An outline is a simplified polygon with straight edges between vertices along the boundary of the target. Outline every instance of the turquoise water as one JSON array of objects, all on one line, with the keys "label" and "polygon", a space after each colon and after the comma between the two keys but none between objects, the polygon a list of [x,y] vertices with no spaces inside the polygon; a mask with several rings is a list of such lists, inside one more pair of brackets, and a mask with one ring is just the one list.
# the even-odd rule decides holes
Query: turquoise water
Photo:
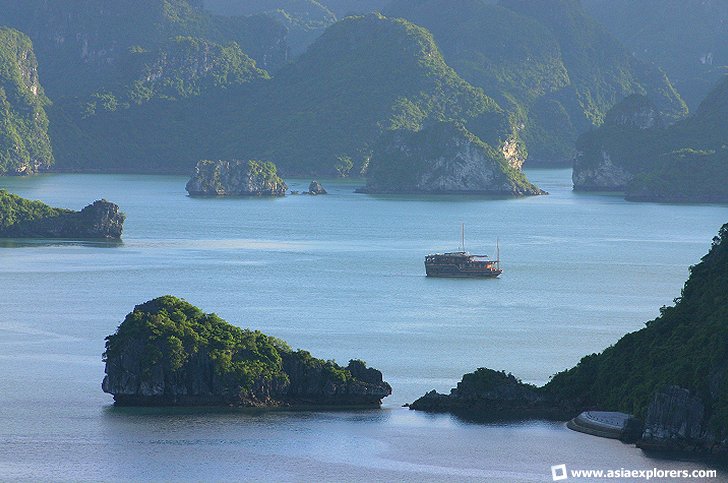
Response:
[{"label": "turquoise water", "polygon": [[[193,199],[184,195],[185,177],[117,175],[47,175],[30,178],[0,178],[0,187],[55,205],[77,209],[102,196],[121,205],[128,217],[122,243],[0,241],[0,478],[72,480],[184,479],[327,480],[477,480],[550,481],[550,465],[565,463],[574,468],[698,468],[702,465],[652,459],[632,447],[571,432],[561,424],[540,422],[475,426],[448,416],[416,413],[399,407],[431,389],[447,392],[464,373],[481,366],[507,370],[529,382],[544,384],[553,373],[574,365],[581,356],[600,350],[657,315],[659,308],[678,296],[689,266],[699,260],[728,216],[727,206],[629,203],[614,195],[572,193],[569,170],[530,170],[528,175],[551,195],[521,199],[462,197],[371,196],[352,193],[355,183],[328,181],[329,196],[291,196],[281,199]],[[100,390],[104,339],[136,304],[169,292],[237,324],[262,330],[321,357],[344,363],[357,356],[382,371],[395,390],[380,412],[292,412],[123,410],[111,407],[111,397]],[[470,251],[492,255],[498,237],[504,273],[498,280],[452,280],[424,278],[423,256],[429,252],[457,248],[461,221],[466,224],[466,246]],[[305,189],[309,180],[288,180],[292,189]]]}]

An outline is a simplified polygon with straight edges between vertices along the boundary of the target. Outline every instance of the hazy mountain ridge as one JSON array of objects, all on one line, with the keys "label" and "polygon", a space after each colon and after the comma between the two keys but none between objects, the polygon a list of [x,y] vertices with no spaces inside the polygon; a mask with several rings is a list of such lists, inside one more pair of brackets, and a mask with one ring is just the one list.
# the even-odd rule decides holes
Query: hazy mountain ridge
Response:
[{"label": "hazy mountain ridge", "polygon": [[377,12],[391,0],[204,0],[204,7],[215,14],[229,16],[248,15],[265,15],[278,22],[287,29],[286,43],[294,56],[302,53],[321,35],[327,27],[348,15],[356,15]]},{"label": "hazy mountain ridge", "polygon": [[676,87],[692,109],[698,105],[728,68],[728,3],[723,0],[582,0],[585,9],[627,47],[638,58],[658,65],[665,70]]},{"label": "hazy mountain ridge", "polygon": [[[278,164],[283,174],[336,174],[352,169],[352,174],[364,174],[374,146],[383,131],[401,128],[416,131],[433,122],[457,121],[497,151],[507,141],[523,159],[528,148],[531,164],[568,161],[575,152],[577,135],[600,125],[613,105],[633,93],[648,96],[667,125],[686,114],[686,106],[662,71],[634,57],[585,11],[577,0],[491,2],[486,0],[461,0],[456,3],[439,0],[379,2],[291,0],[231,3],[254,16],[214,16],[204,10],[201,2],[183,0],[125,1],[103,4],[80,0],[64,3],[30,0],[22,3],[0,0],[0,22],[25,26],[39,46],[40,74],[52,95],[51,129],[59,170],[189,172],[198,159],[270,159]],[[291,62],[286,28],[273,18],[277,14],[330,26],[304,53]],[[409,18],[413,23],[370,15],[335,21],[344,11],[373,9],[381,4],[390,15]]]},{"label": "hazy mountain ridge", "polygon": [[98,108],[112,111],[143,103],[155,98],[173,100],[200,95],[204,92],[221,89],[250,82],[259,79],[269,79],[267,71],[258,68],[253,60],[244,53],[235,42],[225,46],[200,38],[179,36],[168,42],[156,52],[150,52],[140,49],[132,52],[129,74],[137,73],[137,77],[126,84],[113,89],[105,89],[91,95],[89,100],[83,100],[79,106],[83,111],[83,117],[93,116]]},{"label": "hazy mountain ridge", "polygon": [[454,9],[453,3],[445,0],[395,0],[385,11],[389,15],[404,17],[431,30],[447,61],[461,75],[472,84],[483,88],[506,109],[514,112],[518,122],[523,124],[522,136],[529,149],[531,163],[567,162],[574,155],[574,142],[579,134],[601,124],[608,109],[631,93],[649,94],[669,119],[678,119],[688,113],[684,103],[669,81],[659,69],[633,58],[607,31],[590,18],[577,1],[554,1],[550,2],[523,0],[495,3],[484,0],[461,0]]},{"label": "hazy mountain ridge", "polygon": [[[428,31],[407,22],[375,15],[348,18],[332,26],[302,56],[271,79],[210,91],[195,98],[174,102],[161,100],[123,111],[102,112],[92,121],[70,119],[70,125],[57,135],[67,137],[58,155],[61,165],[67,169],[146,170],[189,172],[198,159],[234,159],[242,157],[272,160],[286,174],[336,174],[340,157],[353,158],[356,173],[365,167],[373,144],[384,130],[402,128],[416,130],[433,121],[456,120],[464,122],[471,131],[495,147],[509,139],[517,145],[521,156],[525,155],[515,129],[505,112],[489,97],[460,78],[443,60]],[[129,164],[136,159],[146,161]]]},{"label": "hazy mountain ridge", "polygon": [[185,0],[122,0],[111,2],[96,2],[92,0],[73,0],[66,2],[0,0],[0,25],[6,25],[22,31],[32,38],[39,61],[41,78],[52,100],[64,97],[83,97],[103,89],[111,89],[132,81],[139,74],[137,61],[139,52],[157,52],[178,36],[195,37],[226,45],[234,41],[263,68],[277,68],[287,62],[288,54],[284,39],[285,29],[273,20],[263,16],[227,18],[213,16],[203,11],[198,3]]}]

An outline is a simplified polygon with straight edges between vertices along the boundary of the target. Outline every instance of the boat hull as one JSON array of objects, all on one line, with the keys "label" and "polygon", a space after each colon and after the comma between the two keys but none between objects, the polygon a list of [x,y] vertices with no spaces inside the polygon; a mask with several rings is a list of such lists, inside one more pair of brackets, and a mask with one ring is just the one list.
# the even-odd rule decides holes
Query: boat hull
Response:
[{"label": "boat hull", "polygon": [[426,276],[436,278],[497,278],[503,271],[498,269],[480,270],[469,270],[451,266],[430,266],[426,265]]}]

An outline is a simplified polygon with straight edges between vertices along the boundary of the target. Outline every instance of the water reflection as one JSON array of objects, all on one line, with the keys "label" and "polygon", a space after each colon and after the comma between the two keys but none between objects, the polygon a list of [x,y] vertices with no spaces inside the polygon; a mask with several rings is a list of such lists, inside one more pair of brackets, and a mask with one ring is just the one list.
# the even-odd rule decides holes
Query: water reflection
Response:
[{"label": "water reflection", "polygon": [[47,239],[4,239],[0,240],[0,248],[18,248],[41,247],[77,247],[100,248],[118,248],[124,245],[123,240],[91,239],[80,240],[66,239]]}]

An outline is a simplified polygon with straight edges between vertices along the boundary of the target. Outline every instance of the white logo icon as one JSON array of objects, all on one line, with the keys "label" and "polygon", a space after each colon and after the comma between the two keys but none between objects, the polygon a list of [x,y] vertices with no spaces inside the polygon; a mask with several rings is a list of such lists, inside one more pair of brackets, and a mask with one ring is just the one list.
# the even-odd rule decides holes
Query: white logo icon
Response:
[{"label": "white logo icon", "polygon": [[565,463],[564,464],[551,466],[551,470],[553,481],[557,481],[566,480],[568,477]]}]

